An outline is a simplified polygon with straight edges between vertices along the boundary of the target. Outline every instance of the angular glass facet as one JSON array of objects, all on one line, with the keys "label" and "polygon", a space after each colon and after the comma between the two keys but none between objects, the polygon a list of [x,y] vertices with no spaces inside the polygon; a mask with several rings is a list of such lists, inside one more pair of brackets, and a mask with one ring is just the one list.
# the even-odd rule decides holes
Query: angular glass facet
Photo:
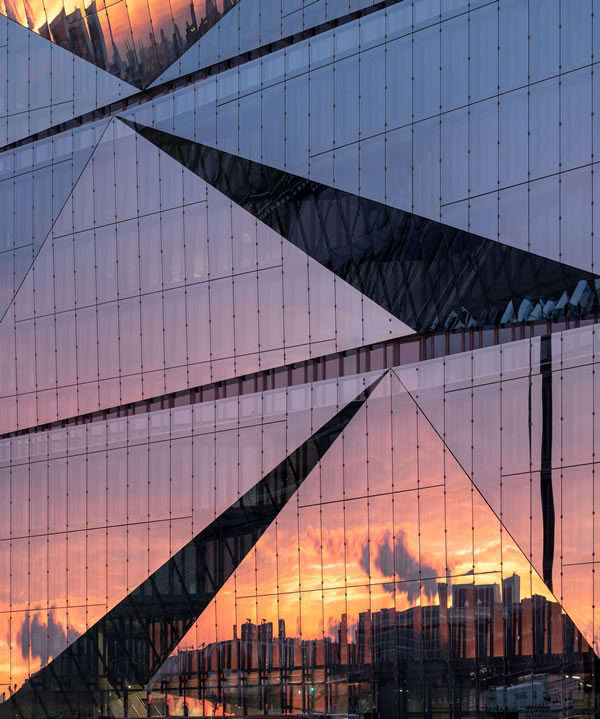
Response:
[{"label": "angular glass facet", "polygon": [[[412,483],[406,470],[403,486],[392,484],[392,470],[402,437],[391,432],[391,424],[428,423],[393,371],[386,376],[210,603],[153,680],[151,701],[172,711],[227,713],[238,705],[248,714],[302,713],[308,707],[321,713],[357,713],[367,700],[375,702],[384,718],[451,707],[450,685],[475,705],[484,702],[489,712],[494,711],[508,685],[507,672],[525,674],[509,682],[514,691],[551,692],[556,708],[574,703],[585,706],[585,689],[575,682],[558,689],[553,679],[552,656],[567,651],[571,656],[570,671],[589,678],[594,659],[589,646],[436,433],[428,449],[437,445],[443,457],[437,485],[423,488],[415,444]],[[362,497],[348,498],[348,464],[357,465],[361,453],[364,488]],[[369,443],[349,457],[347,453],[367,426]],[[574,595],[585,589],[585,574],[579,572],[571,590]],[[484,663],[487,669],[476,684],[470,681],[469,672]],[[230,679],[226,683],[216,681],[220,672]],[[535,683],[528,676],[535,665]]]},{"label": "angular glass facet", "polygon": [[55,5],[49,0],[0,0],[0,568],[0,716],[12,719],[148,716],[280,716],[368,719],[595,716],[598,712],[598,490],[597,486],[599,313],[597,149],[599,142],[600,14],[594,0],[177,0],[97,0]]},{"label": "angular glass facet", "polygon": [[[127,542],[127,552],[145,554],[146,532],[125,532],[125,526],[107,530],[107,594],[130,592],[125,597],[45,668],[32,677],[0,710],[4,716],[26,716],[35,711],[65,711],[91,714],[104,712],[118,699],[126,715],[128,706],[142,705],[142,697],[154,675],[208,604],[277,516],[363,404],[379,380],[365,386],[360,394],[340,409],[335,408],[335,414],[258,481],[254,486],[229,505],[200,531],[194,533],[188,542],[132,591],[129,583],[135,580],[117,570],[126,568],[123,541]],[[54,581],[60,579],[61,535],[57,535]],[[191,534],[171,520],[171,541]],[[22,581],[14,586],[19,590],[25,585]],[[14,549],[15,553],[21,545],[14,543]],[[75,557],[75,566],[81,566]]]},{"label": "angular glass facet", "polygon": [[[128,395],[128,402],[190,387],[188,369],[206,366],[214,382],[318,355],[410,334],[409,328],[234,202],[117,120],[110,122],[14,299],[16,326],[5,318],[6,332],[16,338],[16,384],[9,373],[0,393],[14,397],[37,389],[60,387],[66,392],[84,383],[90,391],[78,395],[79,415],[116,403],[102,389],[111,379],[135,376],[142,381],[141,393]],[[60,406],[38,401],[37,425],[70,415],[72,404]],[[35,417],[21,415],[19,427],[36,424]],[[136,180],[137,192],[129,186]]]},{"label": "angular glass facet", "polygon": [[[98,90],[99,107],[114,100],[107,91],[110,85],[118,84],[109,75],[116,76],[131,86],[145,87],[230,11],[240,0],[198,0],[194,3],[171,2],[168,9],[156,2],[135,2],[127,4],[119,0],[94,0],[67,5],[63,3],[48,5],[38,0],[26,3],[18,1],[0,5],[2,14],[15,21],[14,25],[27,44],[27,36],[34,34],[30,42],[37,48],[45,48],[49,58],[51,50],[48,41],[55,43],[52,49],[64,54],[59,61],[68,56],[86,75],[96,70],[106,76],[101,79]],[[18,28],[18,24],[23,25],[25,29]],[[64,79],[69,79],[65,72]]]},{"label": "angular glass facet", "polygon": [[[123,79],[119,79],[93,64],[27,29],[27,22],[13,17],[16,23],[0,15],[0,80],[4,84],[0,94],[0,147],[59,125],[83,114],[120,100],[135,93],[137,89]],[[6,11],[10,16],[17,10],[13,3],[6,6]],[[2,32],[6,33],[6,40],[2,42]],[[3,2],[0,12],[5,12]],[[33,13],[37,11],[28,4]]]},{"label": "angular glass facet", "polygon": [[140,133],[299,248],[406,324],[421,332],[445,328],[475,327],[505,323],[519,317],[525,321],[538,310],[541,318],[544,307],[551,313],[562,295],[581,299],[581,309],[571,301],[574,311],[590,311],[593,304],[592,275],[576,268],[407,212],[219,150],[147,127],[135,126]]}]

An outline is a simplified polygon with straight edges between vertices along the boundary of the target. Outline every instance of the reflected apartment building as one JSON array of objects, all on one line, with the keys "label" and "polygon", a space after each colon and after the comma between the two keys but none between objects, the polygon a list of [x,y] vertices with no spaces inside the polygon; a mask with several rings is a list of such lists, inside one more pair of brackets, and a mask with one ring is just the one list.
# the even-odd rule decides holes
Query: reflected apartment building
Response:
[{"label": "reflected apartment building", "polygon": [[597,183],[599,9],[597,0],[204,0],[188,2],[0,1],[0,657],[0,717],[8,719],[209,716],[381,719],[485,717],[519,719],[600,716],[597,545],[600,553],[600,488],[596,478],[600,393],[595,367],[600,352]]}]

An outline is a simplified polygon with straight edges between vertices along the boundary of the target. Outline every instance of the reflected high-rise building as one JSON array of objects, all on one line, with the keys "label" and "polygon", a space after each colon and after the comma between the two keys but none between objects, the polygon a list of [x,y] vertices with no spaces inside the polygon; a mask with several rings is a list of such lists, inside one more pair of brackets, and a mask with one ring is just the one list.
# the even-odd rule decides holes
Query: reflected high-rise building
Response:
[{"label": "reflected high-rise building", "polygon": [[[136,2],[127,7],[119,3],[104,3],[98,10],[96,0],[75,8],[68,13],[62,5],[56,8],[46,5],[40,0],[18,0],[5,8],[6,14],[12,19],[34,28],[35,32],[89,62],[139,87],[147,86],[199,39],[200,35],[206,33],[228,12],[233,9],[239,0],[226,0],[221,12],[215,0],[206,0],[201,3],[202,12],[199,25],[193,3],[189,3],[191,24],[184,28],[175,23],[173,18],[181,13],[182,8],[187,7],[188,0],[178,0],[171,6],[172,14],[157,16],[156,9],[148,16],[149,8],[139,10]],[[165,34],[165,45],[161,44],[161,60],[159,66],[154,62],[149,65],[140,62],[126,48],[132,37],[137,38],[150,20],[154,34]]]},{"label": "reflected high-rise building", "polygon": [[86,14],[86,20],[89,31],[90,38],[95,60],[95,64],[102,69],[107,69],[108,65],[108,57],[106,44],[101,25],[98,18],[98,12],[96,9],[96,0],[92,0],[85,10]]},{"label": "reflected high-rise building", "polygon": [[317,719],[554,719],[600,715],[597,590],[598,485],[600,272],[598,268],[597,95],[597,10],[592,0],[398,1],[172,0],[170,4],[90,1],[71,6],[16,0],[0,10],[0,569],[0,719],[73,719],[177,716]]}]

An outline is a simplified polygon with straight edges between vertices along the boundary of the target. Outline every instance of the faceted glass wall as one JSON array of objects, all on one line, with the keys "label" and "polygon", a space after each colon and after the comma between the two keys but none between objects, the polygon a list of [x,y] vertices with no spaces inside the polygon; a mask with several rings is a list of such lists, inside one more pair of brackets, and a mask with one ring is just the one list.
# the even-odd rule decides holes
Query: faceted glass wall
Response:
[{"label": "faceted glass wall", "polygon": [[0,710],[1,719],[214,716],[350,719],[582,717],[600,715],[596,558],[598,489],[596,475],[600,280],[596,247],[598,0],[235,0],[63,3],[0,0]]},{"label": "faceted glass wall", "polygon": [[353,377],[161,411],[16,437],[2,441],[0,467],[1,518],[0,555],[3,566],[10,567],[10,581],[2,584],[2,654],[8,661],[0,680],[5,696],[55,657],[196,536],[336,414],[374,375]]},{"label": "faceted glass wall", "polygon": [[[592,0],[518,0],[442,2],[438,0],[404,0],[345,23],[215,74],[125,114],[140,122],[412,212],[514,246],[585,269],[597,269],[596,219],[592,201],[597,185],[591,181],[598,132],[597,73],[593,71],[600,40],[598,4]],[[207,65],[202,62],[182,68],[182,74]],[[238,37],[233,31],[223,43]]]}]

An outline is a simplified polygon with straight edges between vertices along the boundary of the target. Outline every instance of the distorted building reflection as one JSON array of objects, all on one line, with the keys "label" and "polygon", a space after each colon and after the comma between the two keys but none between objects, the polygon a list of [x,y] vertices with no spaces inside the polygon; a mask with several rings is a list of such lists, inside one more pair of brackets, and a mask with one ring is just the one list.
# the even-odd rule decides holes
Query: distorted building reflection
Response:
[{"label": "distorted building reflection", "polygon": [[0,719],[116,719],[170,716],[323,719],[559,719],[600,716],[600,478],[597,449],[600,445],[600,291],[597,164],[599,0],[0,0]]},{"label": "distorted building reflection", "polygon": [[[152,683],[153,701],[164,702],[174,711],[187,705],[190,715],[199,715],[209,707],[218,708],[219,715],[288,714],[350,714],[367,717],[444,716],[496,715],[490,697],[510,687],[534,687],[518,710],[555,712],[557,716],[567,716],[575,706],[585,713],[593,707],[594,658],[584,638],[555,601],[541,595],[519,598],[520,576],[514,575],[497,584],[460,584],[451,586],[438,582],[436,604],[415,606],[401,611],[392,608],[361,612],[351,618],[345,613],[329,620],[327,636],[306,639],[287,630],[285,620],[262,619],[258,625],[249,619],[229,629],[229,638],[196,648],[182,648],[168,660]],[[545,698],[536,705],[535,687],[542,687]]]}]

